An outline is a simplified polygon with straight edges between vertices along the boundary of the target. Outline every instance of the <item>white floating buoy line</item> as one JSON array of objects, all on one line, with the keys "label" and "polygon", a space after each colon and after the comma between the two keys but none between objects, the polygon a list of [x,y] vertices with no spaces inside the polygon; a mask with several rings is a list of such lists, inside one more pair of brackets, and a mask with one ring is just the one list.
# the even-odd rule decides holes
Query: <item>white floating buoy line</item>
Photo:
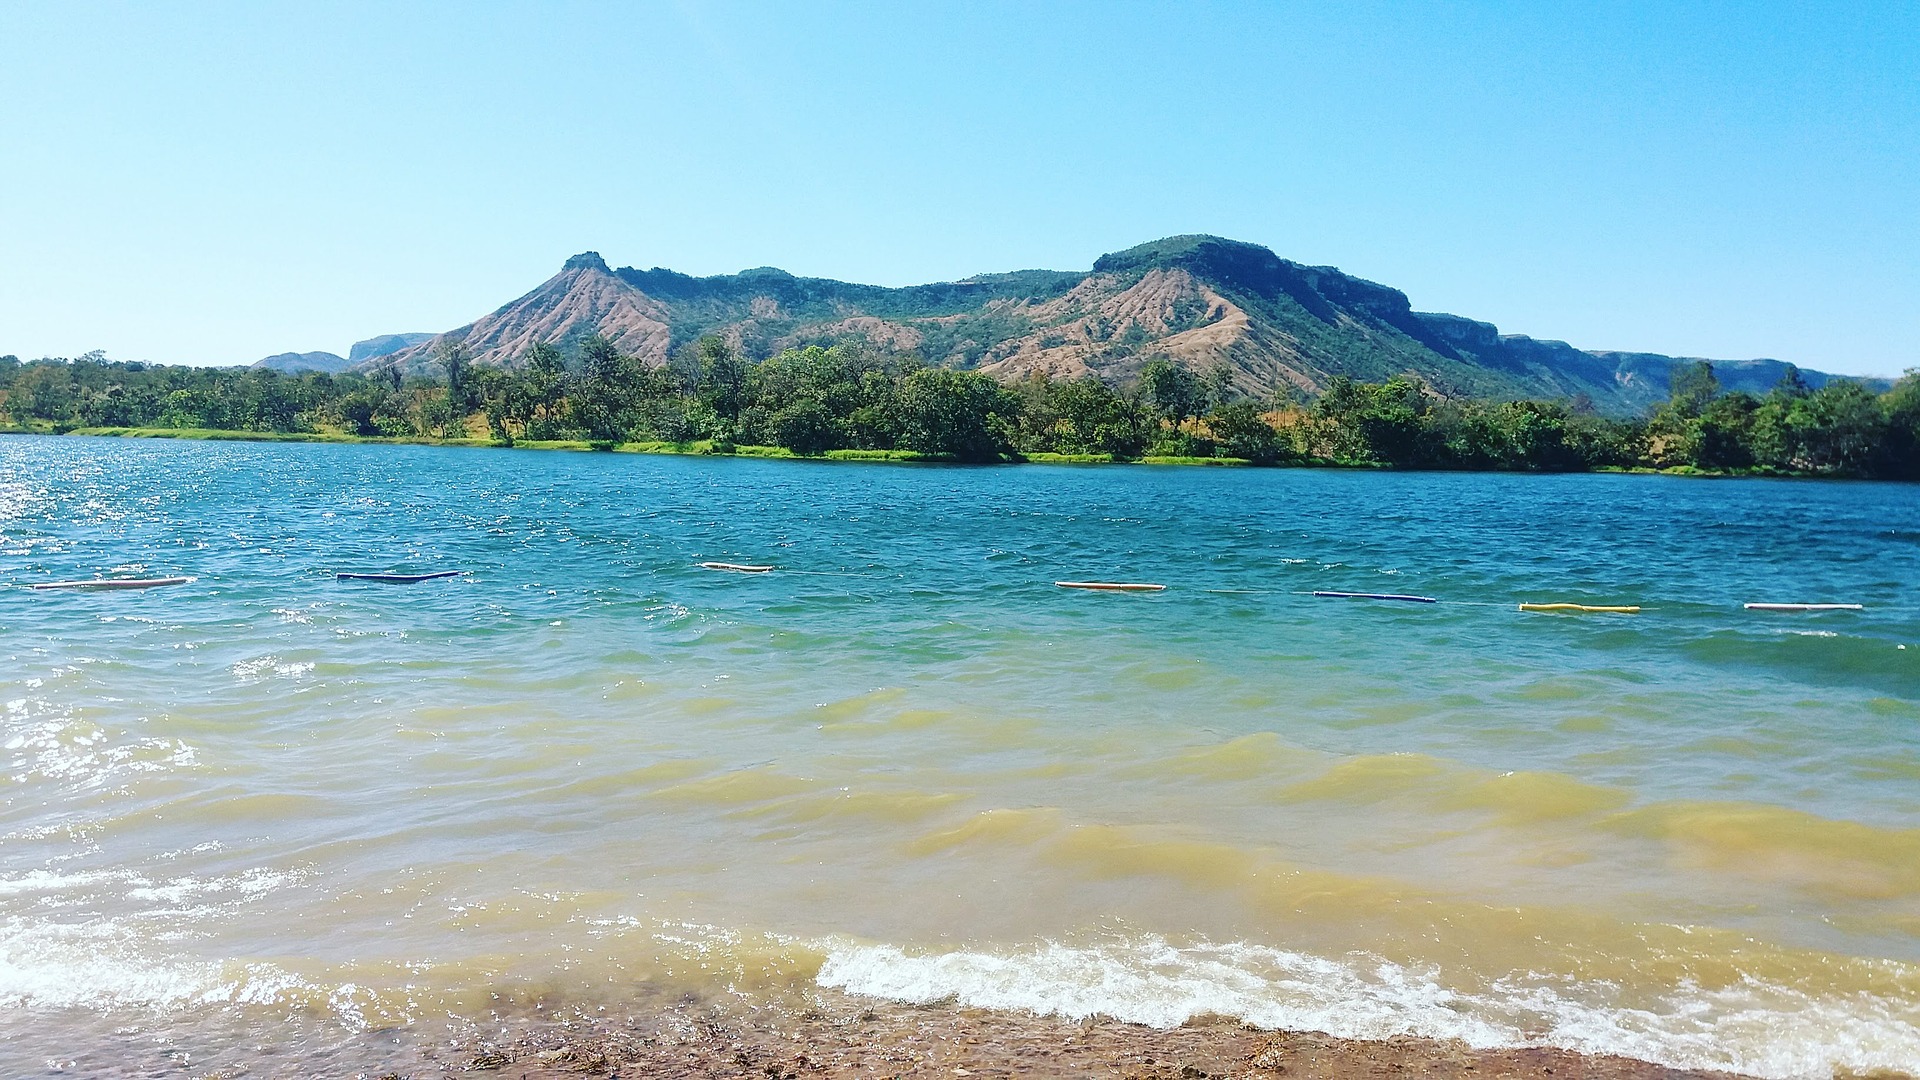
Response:
[{"label": "white floating buoy line", "polygon": [[[199,579],[188,575],[151,578],[97,578],[29,584],[33,590],[134,590],[185,584]],[[1568,601],[1520,602],[1516,610],[1523,612],[1581,614],[1638,614],[1644,609],[1638,605],[1596,605]],[[1744,610],[1779,613],[1861,612],[1866,606],[1858,603],[1805,602],[1746,602],[1742,606]],[[1439,598],[1412,594],[1311,590],[1285,590],[1292,595],[1308,595],[1318,598],[1373,600],[1431,605],[1443,603]],[[1052,582],[1058,588],[1102,592],[1165,592],[1169,587],[1164,583],[1124,581],[1059,580]],[[336,580],[404,584],[462,576],[466,570],[445,570],[417,574],[337,572]],[[780,569],[774,565],[705,561],[695,564],[701,569],[746,574],[766,574]],[[1207,589],[1207,593],[1227,595],[1272,595],[1284,590],[1250,589]],[[792,570],[788,573],[818,576],[873,577],[866,574]],[[1488,601],[1447,601],[1455,606],[1502,606]]]},{"label": "white floating buoy line", "polygon": [[1864,606],[1858,604],[1818,603],[1745,603],[1744,608],[1748,610],[1787,612],[1855,611],[1864,610]]},{"label": "white floating buoy line", "polygon": [[1440,602],[1435,598],[1406,594],[1371,593],[1359,592],[1347,592],[1323,590],[1316,590],[1311,593],[1314,597],[1329,598],[1361,599],[1431,604]]},{"label": "white floating buoy line", "polygon": [[197,579],[184,576],[138,579],[134,578],[102,578],[42,583],[36,583],[30,586],[36,590],[74,589],[81,590],[117,590],[142,589],[183,584]]}]

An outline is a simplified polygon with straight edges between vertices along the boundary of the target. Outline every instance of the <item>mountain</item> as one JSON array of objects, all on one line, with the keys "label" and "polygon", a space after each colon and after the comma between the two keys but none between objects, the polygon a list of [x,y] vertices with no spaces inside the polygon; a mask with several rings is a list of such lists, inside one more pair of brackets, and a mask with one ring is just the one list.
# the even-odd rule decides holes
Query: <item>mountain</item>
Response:
[{"label": "mountain", "polygon": [[289,352],[266,357],[250,366],[259,369],[268,369],[286,373],[306,371],[318,371],[336,373],[347,370],[352,363],[349,359],[324,351],[301,353]]},{"label": "mountain", "polygon": [[429,341],[438,336],[430,333],[403,333],[383,335],[356,342],[347,357],[324,351],[299,353],[289,352],[266,357],[254,363],[252,368],[269,369],[286,373],[313,371],[340,373],[354,366],[368,363]]},{"label": "mountain", "polygon": [[356,364],[390,355],[406,348],[431,340],[435,335],[431,333],[401,333],[381,335],[354,343],[348,356],[349,363]]},{"label": "mountain", "polygon": [[[861,339],[888,350],[917,351],[930,362],[980,370],[1008,380],[1034,373],[1125,380],[1158,355],[1202,372],[1224,365],[1240,389],[1261,395],[1285,388],[1314,394],[1338,374],[1375,382],[1401,373],[1416,375],[1442,394],[1489,398],[1586,398],[1607,412],[1637,412],[1668,395],[1668,372],[1688,358],[1582,350],[1562,342],[1500,334],[1496,326],[1451,314],[1416,312],[1403,292],[1329,268],[1291,262],[1258,245],[1198,235],[1172,237],[1100,257],[1089,272],[1029,270],[895,289],[797,276],[770,267],[699,279],[667,270],[612,269],[594,251],[576,255],[536,290],[443,337],[464,342],[478,364],[515,365],[536,341],[574,352],[580,340],[597,332],[648,363],[664,363],[671,351],[705,334],[718,334],[756,360],[791,346]],[[1777,360],[1714,362],[1724,386],[1764,393],[1790,367]],[[358,365],[431,370],[437,337]],[[1816,387],[1833,376],[1803,371],[1806,382]]]}]

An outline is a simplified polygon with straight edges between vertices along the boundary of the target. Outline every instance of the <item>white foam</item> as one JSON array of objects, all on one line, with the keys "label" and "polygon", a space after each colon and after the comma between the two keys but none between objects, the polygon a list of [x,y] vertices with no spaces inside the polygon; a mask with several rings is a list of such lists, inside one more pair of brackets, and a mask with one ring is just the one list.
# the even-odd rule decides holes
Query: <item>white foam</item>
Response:
[{"label": "white foam", "polygon": [[119,1009],[204,1004],[265,1004],[277,1002],[305,985],[299,978],[269,963],[234,965],[145,955],[131,944],[121,928],[108,924],[62,925],[44,924],[29,930],[16,924],[0,929],[0,1007]]},{"label": "white foam", "polygon": [[299,874],[255,868],[238,874],[202,879],[183,877],[159,884],[142,882],[126,891],[125,896],[130,899],[177,905],[195,897],[252,898],[282,887],[297,884],[301,879]]},{"label": "white foam", "polygon": [[273,677],[298,677],[312,671],[316,665],[312,662],[300,662],[284,661],[273,655],[267,655],[235,663],[231,669],[236,678],[246,683],[258,682]]},{"label": "white foam", "polygon": [[1168,1029],[1200,1015],[1221,1015],[1267,1029],[1323,1031],[1338,1037],[1372,1039],[1409,1035],[1456,1040],[1481,1048],[1539,1045],[1639,1058],[1674,1067],[1722,1069],[1782,1080],[1832,1076],[1836,1069],[1908,1068],[1920,1059],[1920,1001],[1816,998],[1791,988],[1752,982],[1717,991],[1681,984],[1650,1000],[1627,1000],[1618,986],[1572,984],[1543,977],[1517,977],[1471,991],[1449,986],[1438,971],[1421,971],[1365,954],[1333,959],[1246,944],[1176,946],[1152,936],[1086,948],[1050,943],[1005,951],[910,952],[888,945],[830,943],[818,983],[858,994],[916,1003],[945,1002],[1079,1019],[1098,1015]]},{"label": "white foam", "polygon": [[61,874],[44,870],[33,870],[17,877],[0,879],[0,898],[39,893],[59,892],[88,887],[114,879],[117,875],[96,871],[71,874]]},{"label": "white foam", "polygon": [[[46,870],[34,870],[11,878],[0,878],[0,899],[38,894],[47,905],[55,902],[51,894],[69,894],[58,898],[59,903],[93,907],[104,898],[178,906],[194,898],[206,901],[198,911],[209,914],[217,908],[255,899],[274,890],[297,885],[305,879],[303,873],[258,867],[236,873],[200,878],[185,876],[157,881],[127,869],[84,871],[64,874]],[[218,848],[218,843],[197,845],[196,851]]]},{"label": "white foam", "polygon": [[[0,1007],[117,1009],[164,1008],[183,1005],[284,1003],[289,994],[311,990],[310,984],[272,963],[210,960],[159,951],[160,943],[197,937],[207,924],[267,893],[301,880],[296,873],[257,868],[229,875],[153,880],[127,869],[64,873],[36,870],[0,881],[0,899],[23,898],[32,906],[0,911]],[[97,910],[102,904],[128,901],[148,906],[116,916],[101,916]]]}]

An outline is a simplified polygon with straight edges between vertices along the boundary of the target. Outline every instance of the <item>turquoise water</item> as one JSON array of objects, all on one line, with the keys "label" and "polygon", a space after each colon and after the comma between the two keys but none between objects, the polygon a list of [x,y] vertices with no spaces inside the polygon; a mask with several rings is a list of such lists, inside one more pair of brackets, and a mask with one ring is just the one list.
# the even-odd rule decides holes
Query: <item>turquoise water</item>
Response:
[{"label": "turquoise water", "polygon": [[[291,1049],[353,1055],[371,1033],[431,1017],[478,1017],[507,997],[613,1002],[668,985],[777,996],[818,984],[859,993],[1171,1024],[1205,1011],[1346,1035],[1432,1034],[1488,1045],[1543,1043],[1784,1077],[1920,1063],[1920,490],[1887,484],[1129,467],[916,467],[394,447],[23,438],[0,439],[0,581],[16,586],[97,575],[194,576],[175,589],[91,594],[0,588],[0,686],[8,776],[0,859],[0,1070],[24,1074],[90,1045],[145,1059],[246,1064],[269,1028]],[[402,587],[336,582],[336,570],[447,570],[467,576]],[[1643,605],[1637,616],[1518,613],[1518,601]],[[1054,588],[1060,578],[1165,582],[1163,594],[1095,594]],[[1742,602],[1860,602],[1865,611],[1807,615],[1748,613]],[[1313,589],[1424,594],[1437,605],[1315,599]],[[779,566],[756,577],[698,569],[706,559]]]}]

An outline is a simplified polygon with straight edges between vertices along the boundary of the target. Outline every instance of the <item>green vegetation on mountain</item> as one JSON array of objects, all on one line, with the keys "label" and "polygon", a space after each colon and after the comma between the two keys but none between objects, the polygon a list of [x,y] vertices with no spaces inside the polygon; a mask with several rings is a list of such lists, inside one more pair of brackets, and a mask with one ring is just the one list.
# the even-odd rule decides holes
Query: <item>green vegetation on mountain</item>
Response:
[{"label": "green vegetation on mountain", "polygon": [[[1155,359],[1198,374],[1221,372],[1236,393],[1258,398],[1286,392],[1318,396],[1340,377],[1372,383],[1408,376],[1446,398],[1580,400],[1611,416],[1637,415],[1661,401],[1676,359],[1650,354],[1588,352],[1560,342],[1501,334],[1489,323],[1413,310],[1404,293],[1336,270],[1286,261],[1264,247],[1210,236],[1178,236],[1101,257],[1088,272],[1022,271],[905,288],[887,288],[796,276],[769,267],[701,279],[665,269],[612,269],[594,252],[576,255],[540,287],[464,327],[360,363],[360,371],[395,366],[410,374],[431,370],[439,342],[464,343],[477,367],[514,367],[534,345],[552,345],[573,363],[588,339],[603,338],[644,366],[664,367],[675,352],[704,337],[718,337],[748,361],[764,361],[791,349],[848,345],[919,356],[931,366],[984,372],[1010,385],[1035,374],[1055,379],[1094,376],[1113,386],[1130,383]],[[1788,366],[1774,361],[1728,361],[1715,364],[1729,389],[1764,395]],[[1816,390],[1830,377],[1809,371],[1802,376]]]},{"label": "green vegetation on mountain", "polygon": [[512,365],[481,366],[462,342],[440,339],[427,370],[340,374],[150,366],[88,358],[29,362],[0,356],[0,426],[16,431],[182,434],[213,432],[264,436],[650,448],[701,452],[959,460],[1202,461],[1558,471],[1631,467],[1920,480],[1920,372],[1912,372],[1882,393],[1844,379],[1813,388],[1793,370],[1764,395],[1724,388],[1710,363],[1679,367],[1664,401],[1643,418],[1607,417],[1585,406],[1542,400],[1494,401],[1449,397],[1404,374],[1371,383],[1336,375],[1318,396],[1247,394],[1224,365],[1199,373],[1159,356],[1119,385],[1089,375],[1055,378],[1036,373],[1008,380],[925,363],[918,355],[849,342],[789,348],[757,363],[717,334],[688,342],[661,364],[650,364],[596,335],[583,339],[572,361],[556,345],[534,344]]}]

